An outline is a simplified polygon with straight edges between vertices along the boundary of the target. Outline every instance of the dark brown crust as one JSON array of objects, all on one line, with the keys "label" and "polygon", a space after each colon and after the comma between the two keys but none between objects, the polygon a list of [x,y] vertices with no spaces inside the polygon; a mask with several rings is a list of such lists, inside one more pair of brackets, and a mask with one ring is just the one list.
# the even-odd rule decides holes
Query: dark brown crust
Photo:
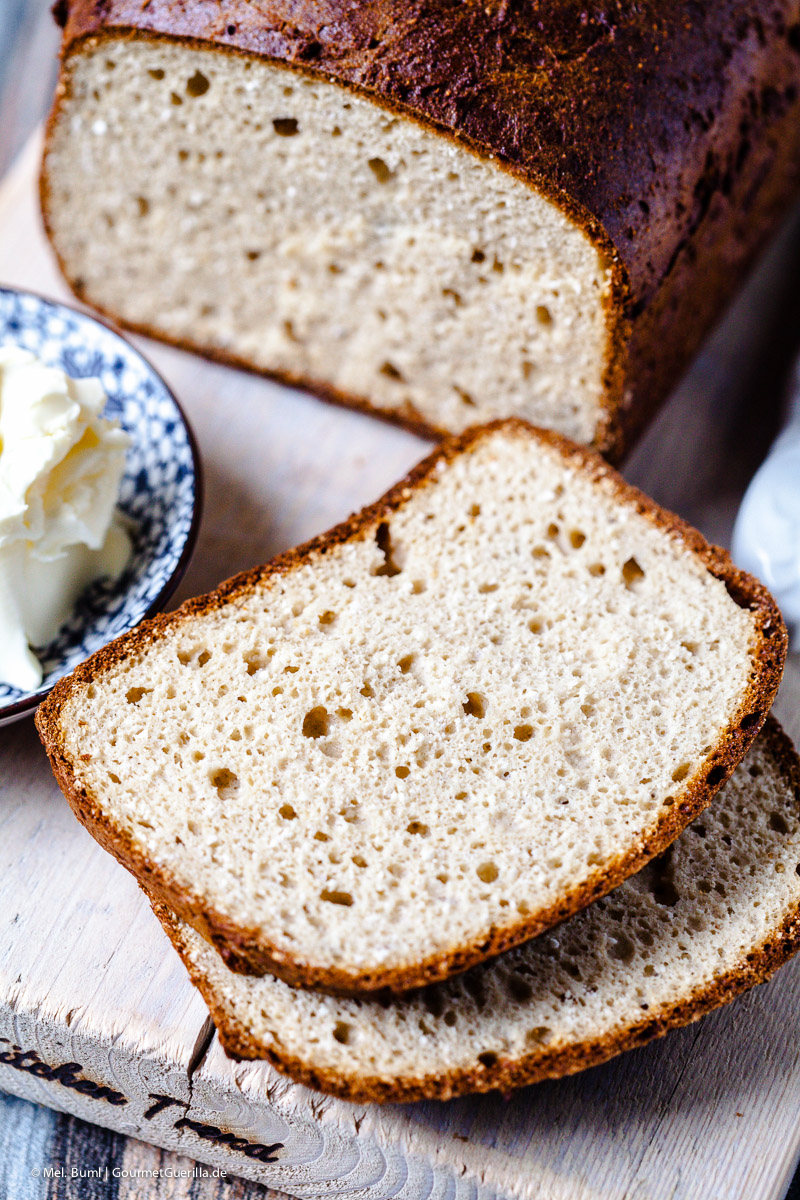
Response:
[{"label": "dark brown crust", "polygon": [[[291,984],[347,994],[387,989],[401,992],[459,972],[541,933],[613,888],[667,846],[709,802],[745,754],[770,709],[781,678],[787,643],[786,629],[772,597],[758,581],[736,568],[725,551],[708,543],[700,533],[626,483],[600,456],[549,431],[537,430],[521,420],[509,419],[469,430],[459,437],[447,439],[381,499],[325,534],[258,567],[230,579],[209,595],[190,600],[174,613],[158,616],[103,648],[57,684],[37,712],[36,723],[58,783],[79,819],[100,843],[141,881],[151,894],[174,910],[216,947],[233,970],[258,974],[271,972]],[[139,654],[184,621],[213,610],[348,541],[364,539],[406,502],[413,492],[435,479],[436,463],[470,451],[480,441],[500,429],[508,436],[536,439],[597,481],[603,480],[618,502],[632,507],[653,524],[682,542],[716,578],[722,580],[735,602],[750,611],[753,619],[752,672],[741,702],[727,729],[696,773],[675,789],[674,804],[665,810],[659,825],[626,849],[612,865],[595,872],[558,903],[506,927],[489,929],[481,940],[420,961],[368,972],[351,972],[343,968],[300,961],[273,946],[257,928],[242,929],[196,894],[188,881],[180,881],[146,855],[126,830],[117,829],[104,813],[101,801],[82,786],[67,747],[60,714],[82,689],[113,666]]]},{"label": "dark brown crust", "polygon": [[[603,1063],[621,1053],[661,1037],[672,1029],[686,1025],[734,999],[744,991],[769,979],[800,947],[800,906],[788,914],[764,942],[744,955],[739,965],[660,1011],[652,1009],[640,1021],[602,1037],[568,1047],[543,1048],[517,1060],[499,1060],[494,1064],[416,1078],[347,1077],[330,1070],[316,1068],[273,1045],[265,1046],[247,1030],[215,995],[212,985],[192,961],[178,923],[168,909],[154,901],[153,908],[209,1009],[224,1049],[232,1057],[242,1059],[267,1059],[274,1068],[306,1085],[352,1102],[405,1102],[427,1099],[445,1100],[463,1094],[497,1089],[503,1092],[543,1080],[563,1077]],[[760,736],[782,769],[800,813],[800,761],[791,742],[774,718],[769,716]]]},{"label": "dark brown crust", "polygon": [[[202,0],[65,0],[64,72],[50,128],[69,85],[69,57],[98,36],[164,37],[260,57],[342,83],[486,155],[555,202],[596,244],[612,272],[604,395],[605,415],[594,445],[617,460],[680,374],[762,242],[800,185],[800,16],[796,0],[777,0],[770,5],[731,0],[689,7],[663,0],[587,7],[578,0],[502,0],[485,4],[448,0],[369,0],[344,6],[340,0],[227,0],[221,4]],[[366,398],[342,396],[315,380],[291,380],[327,397],[373,411]],[[396,418],[420,431],[417,416]],[[47,224],[47,180],[43,180],[43,207]]]}]

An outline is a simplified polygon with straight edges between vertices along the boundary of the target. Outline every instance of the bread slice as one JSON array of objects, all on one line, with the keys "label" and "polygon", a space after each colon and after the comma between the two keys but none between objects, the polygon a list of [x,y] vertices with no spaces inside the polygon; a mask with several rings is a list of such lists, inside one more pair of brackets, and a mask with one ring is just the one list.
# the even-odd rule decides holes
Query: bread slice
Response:
[{"label": "bread slice", "polygon": [[275,0],[267,5],[242,0],[188,5],[171,0],[59,0],[65,28],[61,77],[44,160],[42,195],[47,228],[68,280],[81,298],[132,327],[310,388],[325,396],[398,419],[427,432],[457,432],[478,421],[516,414],[618,456],[669,388],[728,299],[744,268],[798,188],[800,105],[795,51],[785,33],[797,18],[793,0],[773,0],[752,35],[737,4],[697,5],[689,22],[681,4],[595,6],[474,4],[445,0],[420,5],[388,0]]},{"label": "bread slice", "polygon": [[292,988],[275,978],[235,975],[196,932],[160,905],[153,906],[208,1005],[224,1048],[235,1057],[262,1058],[304,1083],[352,1101],[404,1101],[511,1087],[577,1072],[692,1021],[768,978],[800,945],[800,763],[788,739],[771,718],[745,760],[709,807],[658,860],[553,931],[451,980],[393,1000],[333,997]]},{"label": "bread slice", "polygon": [[610,889],[667,845],[710,800],[757,733],[776,691],[785,653],[785,629],[770,595],[695,532],[626,485],[597,455],[511,420],[448,440],[384,498],[323,537],[150,622],[101,651],[55,688],[36,718],[57,778],[77,814],[95,836],[160,897],[220,948],[237,969],[272,972],[294,983],[342,991],[409,988],[456,972],[539,933]]}]

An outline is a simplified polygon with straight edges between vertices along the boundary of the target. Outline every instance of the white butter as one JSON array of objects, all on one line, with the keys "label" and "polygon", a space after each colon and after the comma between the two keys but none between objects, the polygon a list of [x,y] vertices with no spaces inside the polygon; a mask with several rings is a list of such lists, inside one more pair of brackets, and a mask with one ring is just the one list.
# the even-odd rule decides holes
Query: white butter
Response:
[{"label": "white butter", "polygon": [[0,347],[0,681],[27,691],[41,685],[42,667],[29,646],[43,646],[54,637],[86,585],[101,576],[118,577],[130,556],[131,542],[115,508],[130,438],[117,424],[99,417],[107,398],[98,379],[72,380],[63,370],[46,366],[31,353],[16,347]]}]

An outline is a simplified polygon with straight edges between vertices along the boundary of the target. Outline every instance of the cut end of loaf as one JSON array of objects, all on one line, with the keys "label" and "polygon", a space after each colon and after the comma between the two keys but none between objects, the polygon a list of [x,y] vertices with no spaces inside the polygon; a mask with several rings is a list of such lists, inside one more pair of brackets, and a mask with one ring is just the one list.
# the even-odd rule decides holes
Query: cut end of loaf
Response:
[{"label": "cut end of loaf", "polygon": [[67,277],[81,298],[126,324],[435,432],[454,432],[496,417],[517,415],[588,444],[608,434],[609,270],[589,236],[549,200],[493,161],[479,156],[453,139],[339,85],[241,54],[190,47],[163,39],[106,37],[78,43],[69,55],[44,160],[43,195],[46,224]]},{"label": "cut end of loaf", "polygon": [[270,970],[294,983],[346,991],[408,988],[468,967],[554,924],[613,886],[665,846],[705,806],[754,738],[778,686],[786,635],[769,595],[693,532],[630,489],[597,457],[514,421],[449,441],[383,500],[331,534],[114,643],[54,690],[37,719],[59,781],[82,821],[156,893],[216,943],[239,969]]},{"label": "cut end of loaf", "polygon": [[467,1092],[506,1089],[583,1070],[694,1020],[771,975],[797,949],[800,905],[800,764],[790,742],[772,720],[711,806],[658,860],[554,931],[452,980],[387,1003],[331,997],[293,989],[275,978],[234,975],[201,937],[162,906],[154,908],[208,1004],[224,1045],[237,1057],[262,1058],[299,1081],[346,1099],[364,1102],[447,1098]]}]

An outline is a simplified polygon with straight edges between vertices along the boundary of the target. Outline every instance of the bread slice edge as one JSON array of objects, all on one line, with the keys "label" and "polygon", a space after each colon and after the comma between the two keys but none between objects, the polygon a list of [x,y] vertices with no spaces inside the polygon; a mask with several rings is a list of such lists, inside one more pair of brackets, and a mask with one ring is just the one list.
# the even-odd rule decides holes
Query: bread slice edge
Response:
[{"label": "bread slice edge", "polygon": [[[43,227],[63,278],[77,299],[117,326],[204,357],[300,389],[328,403],[362,412],[425,438],[439,440],[451,434],[410,405],[393,411],[376,406],[368,396],[344,391],[321,379],[285,370],[265,368],[232,351],[171,335],[156,323],[131,321],[110,307],[104,307],[88,294],[83,280],[67,271],[55,234],[47,166],[55,129],[71,92],[70,60],[84,48],[123,38],[133,41],[164,42],[271,63],[276,69],[325,81],[333,78],[296,59],[290,60],[196,35],[179,37],[156,29],[141,28],[137,23],[82,14],[75,4],[76,16],[67,23],[62,43],[58,82],[52,106],[46,122],[38,188]],[[491,160],[496,169],[511,175],[559,209],[590,241],[608,272],[609,281],[603,304],[606,326],[604,363],[596,426],[591,448],[619,463],[639,435],[627,436],[628,416],[623,396],[633,323],[629,315],[632,301],[629,273],[609,233],[595,214],[544,172],[529,165],[524,168],[493,153],[491,146],[394,100],[372,88],[338,76],[331,81],[343,89],[364,97],[377,107],[436,134],[446,144],[451,143],[483,160]]]},{"label": "bread slice edge", "polygon": [[[787,634],[775,602],[760,582],[735,567],[726,551],[709,544],[699,532],[625,482],[599,455],[550,431],[537,429],[521,419],[511,418],[476,427],[444,441],[380,499],[326,533],[258,567],[233,577],[209,594],[189,600],[173,613],[156,616],[92,655],[68,677],[58,682],[37,712],[36,724],[58,784],[76,815],[97,841],[137,878],[155,899],[162,901],[215,947],[232,970],[246,974],[272,973],[288,983],[346,995],[387,989],[400,993],[461,972],[543,932],[607,893],[668,846],[710,802],[737,766],[761,728],[777,692],[786,652]],[[636,842],[610,866],[597,871],[558,903],[489,932],[486,938],[424,959],[365,972],[301,960],[280,950],[255,927],[241,927],[211,905],[187,880],[180,880],[149,857],[130,834],[106,817],[101,799],[80,783],[59,717],[65,706],[80,702],[80,692],[111,667],[138,653],[183,622],[227,604],[241,594],[333,550],[338,544],[367,538],[420,488],[435,478],[438,462],[448,462],[499,431],[534,440],[590,476],[611,486],[618,499],[683,543],[726,588],[735,602],[753,613],[752,672],[736,714],[701,766],[675,793],[675,801],[654,831]]]},{"label": "bread slice edge", "polygon": [[[426,1099],[446,1100],[459,1095],[497,1090],[504,1092],[544,1080],[561,1078],[602,1064],[624,1052],[657,1040],[672,1030],[693,1023],[757,985],[768,981],[800,948],[800,908],[790,911],[759,946],[748,948],[737,965],[679,1000],[643,1014],[640,1020],[605,1035],[566,1047],[541,1047],[517,1060],[500,1059],[488,1066],[453,1070],[445,1074],[399,1078],[390,1082],[380,1076],[346,1076],[260,1042],[215,991],[210,980],[195,963],[189,951],[180,920],[168,907],[149,896],[154,912],[207,1005],[225,1053],[236,1061],[264,1060],[281,1073],[306,1086],[355,1103],[409,1102]],[[790,739],[775,718],[769,715],[760,735],[785,775],[800,814],[800,759]]]}]

